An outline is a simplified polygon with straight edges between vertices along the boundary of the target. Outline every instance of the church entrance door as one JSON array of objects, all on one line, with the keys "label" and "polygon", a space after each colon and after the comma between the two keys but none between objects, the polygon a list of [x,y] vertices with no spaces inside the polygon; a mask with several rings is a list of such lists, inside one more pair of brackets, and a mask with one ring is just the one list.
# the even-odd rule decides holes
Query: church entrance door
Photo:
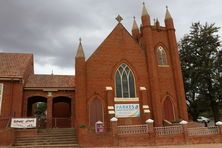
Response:
[{"label": "church entrance door", "polygon": [[27,107],[27,117],[33,117],[37,118],[38,122],[37,120],[37,126],[40,128],[45,128],[46,126],[46,118],[47,102],[47,98],[40,96],[33,96],[28,98]]},{"label": "church entrance door", "polygon": [[164,119],[170,121],[174,121],[175,118],[173,105],[171,100],[168,96],[164,101]]},{"label": "church entrance door", "polygon": [[63,96],[61,96],[53,98],[53,108],[52,117],[53,115],[52,120],[52,127],[62,128],[66,128],[71,127],[71,99],[67,97]]}]

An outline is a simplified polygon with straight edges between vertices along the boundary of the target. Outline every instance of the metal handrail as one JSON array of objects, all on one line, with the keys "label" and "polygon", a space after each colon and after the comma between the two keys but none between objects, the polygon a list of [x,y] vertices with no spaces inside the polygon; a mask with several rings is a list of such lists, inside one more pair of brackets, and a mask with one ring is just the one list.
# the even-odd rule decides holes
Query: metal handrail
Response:
[{"label": "metal handrail", "polygon": [[53,128],[57,128],[59,120],[62,120],[66,121],[71,122],[71,118],[69,117],[54,117],[53,116],[52,121],[54,121],[53,124],[54,122],[53,126],[54,124]]}]

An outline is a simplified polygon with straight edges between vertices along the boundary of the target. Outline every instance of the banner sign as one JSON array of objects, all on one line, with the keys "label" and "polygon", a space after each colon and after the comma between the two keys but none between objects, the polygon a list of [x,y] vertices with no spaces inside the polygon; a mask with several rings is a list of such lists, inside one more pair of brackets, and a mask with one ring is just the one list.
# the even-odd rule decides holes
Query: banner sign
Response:
[{"label": "banner sign", "polygon": [[11,121],[11,128],[36,128],[36,118],[12,118]]},{"label": "banner sign", "polygon": [[140,109],[139,104],[115,104],[115,117],[120,118],[135,117],[140,117]]}]

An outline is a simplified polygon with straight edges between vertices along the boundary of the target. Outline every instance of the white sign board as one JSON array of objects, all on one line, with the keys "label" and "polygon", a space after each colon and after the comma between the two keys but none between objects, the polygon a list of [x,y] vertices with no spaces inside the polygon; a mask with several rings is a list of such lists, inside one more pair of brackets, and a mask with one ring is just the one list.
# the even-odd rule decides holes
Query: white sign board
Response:
[{"label": "white sign board", "polygon": [[11,128],[36,128],[36,118],[12,118],[11,121]]},{"label": "white sign board", "polygon": [[115,117],[120,118],[135,117],[140,117],[140,109],[139,104],[115,104]]}]

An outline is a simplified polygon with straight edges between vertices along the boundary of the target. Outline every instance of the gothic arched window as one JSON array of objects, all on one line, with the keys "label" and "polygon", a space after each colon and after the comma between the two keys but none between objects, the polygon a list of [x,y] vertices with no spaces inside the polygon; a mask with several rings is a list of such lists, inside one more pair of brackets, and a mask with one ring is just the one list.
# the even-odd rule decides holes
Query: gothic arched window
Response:
[{"label": "gothic arched window", "polygon": [[166,52],[162,46],[159,46],[157,49],[157,55],[158,65],[168,65],[167,60],[167,56]]},{"label": "gothic arched window", "polygon": [[96,122],[99,121],[104,122],[103,119],[103,106],[101,101],[99,100],[101,99],[96,98],[90,103],[89,107],[90,123],[91,127],[94,127]]},{"label": "gothic arched window", "polygon": [[123,64],[120,65],[115,74],[115,84],[116,88],[115,86],[116,97],[119,98],[135,98],[136,94],[135,96],[135,85],[134,76],[132,71],[127,65],[123,63]]}]

